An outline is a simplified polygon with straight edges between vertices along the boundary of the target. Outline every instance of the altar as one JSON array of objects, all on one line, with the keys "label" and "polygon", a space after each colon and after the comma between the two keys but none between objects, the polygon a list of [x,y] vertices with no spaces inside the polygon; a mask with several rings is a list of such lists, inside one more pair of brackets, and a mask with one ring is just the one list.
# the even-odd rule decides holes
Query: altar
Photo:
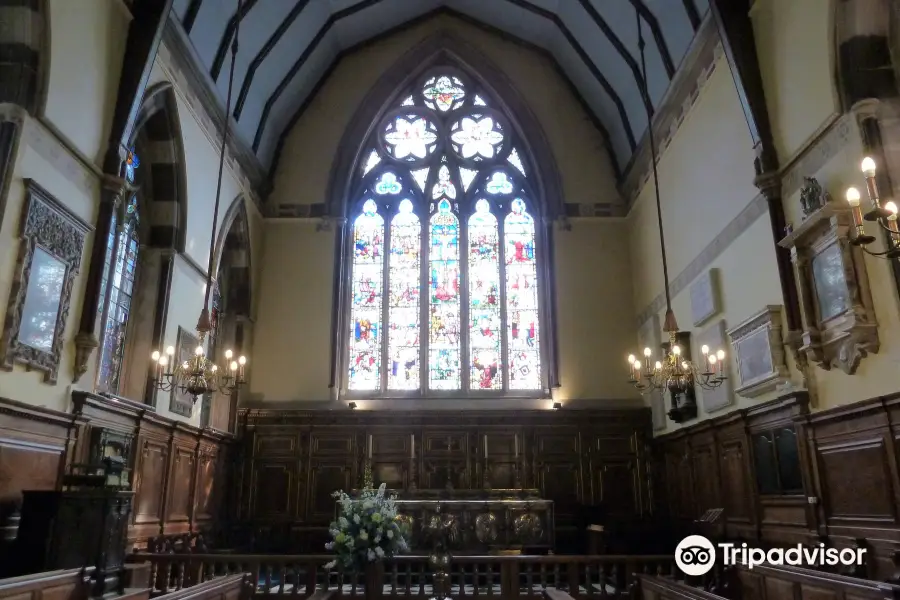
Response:
[{"label": "altar", "polygon": [[554,524],[553,501],[541,498],[537,490],[494,489],[490,490],[401,490],[393,491],[398,497],[396,502],[400,520],[405,523],[410,533],[411,551],[428,552],[434,547],[436,539],[441,538],[452,553],[471,555],[501,553],[543,554],[552,552],[554,544]]}]

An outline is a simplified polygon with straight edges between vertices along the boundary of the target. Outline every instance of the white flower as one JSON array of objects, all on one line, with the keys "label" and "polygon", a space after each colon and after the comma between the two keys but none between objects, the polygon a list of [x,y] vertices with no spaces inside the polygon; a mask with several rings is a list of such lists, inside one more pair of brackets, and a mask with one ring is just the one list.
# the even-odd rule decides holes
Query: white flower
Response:
[{"label": "white flower", "polygon": [[333,569],[336,565],[336,560],[332,560],[324,565],[324,569],[328,570]]},{"label": "white flower", "polygon": [[378,558],[383,558],[384,554],[384,550],[380,547],[376,547],[374,551]]},{"label": "white flower", "polygon": [[380,533],[377,533],[374,539],[374,543],[378,544],[381,542],[382,538]]},{"label": "white flower", "polygon": [[394,534],[393,530],[388,530],[386,534],[387,538],[389,539],[393,539],[394,535]]},{"label": "white flower", "polygon": [[377,497],[382,498],[384,495],[386,488],[386,484],[382,482],[378,489],[377,493]]},{"label": "white flower", "polygon": [[333,550],[334,546],[334,544],[333,542],[329,542],[325,544],[325,549],[328,550]]},{"label": "white flower", "polygon": [[356,515],[353,515],[353,521],[355,524],[359,524],[360,522],[360,518],[358,514],[354,514]]},{"label": "white flower", "polygon": [[376,556],[375,552],[371,549],[369,549],[367,553],[367,559],[370,561],[375,561],[376,557]]},{"label": "white flower", "polygon": [[345,517],[341,516],[342,517],[339,517],[338,521],[340,528],[345,529],[349,527],[349,523],[347,519]]},{"label": "white flower", "polygon": [[364,541],[367,540],[368,540],[368,533],[364,530],[359,533],[359,539]]},{"label": "white flower", "polygon": [[363,501],[363,509],[369,509],[373,507],[373,503],[371,500],[367,499]]}]

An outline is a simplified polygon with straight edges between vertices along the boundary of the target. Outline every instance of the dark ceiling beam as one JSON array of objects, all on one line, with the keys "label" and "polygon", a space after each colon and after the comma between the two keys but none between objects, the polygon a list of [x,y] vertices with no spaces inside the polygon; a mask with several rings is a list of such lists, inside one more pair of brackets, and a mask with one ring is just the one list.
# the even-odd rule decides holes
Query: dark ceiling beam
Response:
[{"label": "dark ceiling beam", "polygon": [[710,7],[722,40],[723,47],[734,81],[742,108],[760,163],[759,172],[774,172],[778,170],[778,159],[775,151],[772,131],[767,108],[752,24],[749,15],[749,0],[710,0]]},{"label": "dark ceiling beam", "polygon": [[233,114],[235,119],[239,119],[250,90],[256,72],[289,28],[309,4],[309,0],[298,0],[288,15],[278,26],[251,62],[243,81],[236,101]]},{"label": "dark ceiling beam", "polygon": [[166,22],[172,9],[173,0],[135,0],[132,6],[132,20],[129,26],[122,69],[119,81],[116,104],[114,109],[106,155],[104,159],[104,172],[118,177],[123,156],[120,151],[130,138],[150,75],[161,41]]},{"label": "dark ceiling beam", "polygon": [[189,34],[193,27],[202,4],[204,0],[191,0],[189,5],[181,22],[185,32]]},{"label": "dark ceiling beam", "polygon": [[[676,69],[669,49],[658,20],[652,11],[646,6],[642,0],[630,0],[632,4],[650,28],[662,62],[668,77],[671,81],[675,73]],[[698,28],[694,27],[695,32]]]},{"label": "dark ceiling beam", "polygon": [[407,30],[438,15],[449,15],[524,48],[543,57],[552,64],[555,71],[565,84],[568,90],[577,100],[581,108],[594,127],[600,132],[604,147],[610,159],[616,178],[621,179],[622,171],[611,143],[609,132],[590,107],[575,85],[561,67],[556,59],[548,50],[529,41],[511,35],[507,32],[448,7],[442,6],[431,11],[345,49],[337,55],[295,112],[279,137],[270,171],[271,176],[277,173],[279,162],[287,139],[311,103],[325,84],[343,58],[402,31]]},{"label": "dark ceiling beam", "polygon": [[699,29],[702,21],[699,12],[693,2],[693,0],[682,0],[685,11],[692,26],[695,32]]},{"label": "dark ceiling beam", "polygon": [[636,139],[622,101],[618,94],[597,66],[557,14],[537,6],[526,0],[505,0],[510,3],[553,22],[594,77],[601,85],[614,103],[616,107],[632,152],[637,148]]},{"label": "dark ceiling beam", "polygon": [[267,100],[260,118],[252,146],[254,151],[258,150],[267,121],[273,106],[290,83],[316,49],[323,38],[338,21],[377,4],[381,0],[363,0],[355,4],[330,15],[326,22],[321,26],[311,42],[307,46],[282,79],[279,84]]},{"label": "dark ceiling beam", "polygon": [[210,75],[213,81],[217,81],[227,55],[229,46],[234,36],[238,22],[243,20],[254,6],[257,4],[258,0],[246,0],[241,6],[241,10],[238,16],[237,9],[230,19],[224,31],[210,70]]},{"label": "dark ceiling beam", "polygon": [[640,68],[634,58],[615,33],[602,16],[594,7],[589,0],[579,0],[582,7],[588,14],[594,23],[602,32],[632,72],[637,88],[641,96],[644,100],[646,108],[651,115],[655,110],[644,85],[642,73]]},{"label": "dark ceiling beam", "polygon": [[766,103],[764,89],[755,42],[754,29],[749,15],[751,0],[710,0],[710,9],[719,31],[725,53],[756,153],[754,168],[756,176],[755,183],[767,200],[776,259],[784,305],[788,331],[792,333],[800,331],[801,325],[799,296],[789,249],[781,247],[778,243],[785,234],[786,220],[782,198],[778,159]]},{"label": "dark ceiling beam", "polygon": [[[272,108],[293,78],[300,70],[333,25],[339,20],[378,3],[380,0],[363,0],[363,1],[333,14],[321,28],[313,40],[285,75],[265,104],[252,145],[254,152],[258,150]],[[551,21],[558,27],[573,48],[616,105],[632,153],[636,147],[636,141],[624,105],[615,90],[565,25],[556,14],[536,6],[524,0],[505,0],[510,3]]]}]

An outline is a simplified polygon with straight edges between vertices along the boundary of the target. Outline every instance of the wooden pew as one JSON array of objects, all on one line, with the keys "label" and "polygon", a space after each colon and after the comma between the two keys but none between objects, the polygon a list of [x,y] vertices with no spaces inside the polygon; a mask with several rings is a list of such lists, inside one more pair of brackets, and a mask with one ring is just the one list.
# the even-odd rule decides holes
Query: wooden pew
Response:
[{"label": "wooden pew", "polygon": [[215,578],[203,583],[178,590],[167,594],[156,596],[154,600],[248,600],[254,592],[254,587],[247,573]]},{"label": "wooden pew", "polygon": [[0,600],[84,600],[89,597],[91,585],[91,577],[95,568],[84,568],[52,571],[4,579],[0,579]]},{"label": "wooden pew", "polygon": [[[680,581],[675,580],[668,577],[652,575],[638,575],[638,589],[634,597],[646,600],[728,600],[723,597],[688,585]],[[763,596],[750,596],[741,600],[762,600]],[[547,600],[558,600],[551,598]]]},{"label": "wooden pew", "polygon": [[877,600],[900,599],[900,586],[892,584],[852,577],[792,566],[758,565],[751,570],[741,565],[737,569],[739,591],[741,599],[764,598],[768,600]]}]

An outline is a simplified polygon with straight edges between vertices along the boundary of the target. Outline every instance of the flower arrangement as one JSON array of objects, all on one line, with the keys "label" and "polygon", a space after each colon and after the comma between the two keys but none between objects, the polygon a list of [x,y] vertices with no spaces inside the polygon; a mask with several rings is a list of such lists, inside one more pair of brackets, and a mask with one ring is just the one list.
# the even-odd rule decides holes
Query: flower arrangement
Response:
[{"label": "flower arrangement", "polygon": [[340,516],[328,526],[333,540],[325,545],[326,550],[334,551],[337,557],[325,565],[326,570],[336,568],[345,571],[361,570],[367,562],[377,562],[408,550],[405,527],[398,519],[395,504],[396,496],[385,496],[385,483],[376,490],[370,488],[362,490],[358,497],[352,498],[341,490],[333,494],[340,506]]}]

